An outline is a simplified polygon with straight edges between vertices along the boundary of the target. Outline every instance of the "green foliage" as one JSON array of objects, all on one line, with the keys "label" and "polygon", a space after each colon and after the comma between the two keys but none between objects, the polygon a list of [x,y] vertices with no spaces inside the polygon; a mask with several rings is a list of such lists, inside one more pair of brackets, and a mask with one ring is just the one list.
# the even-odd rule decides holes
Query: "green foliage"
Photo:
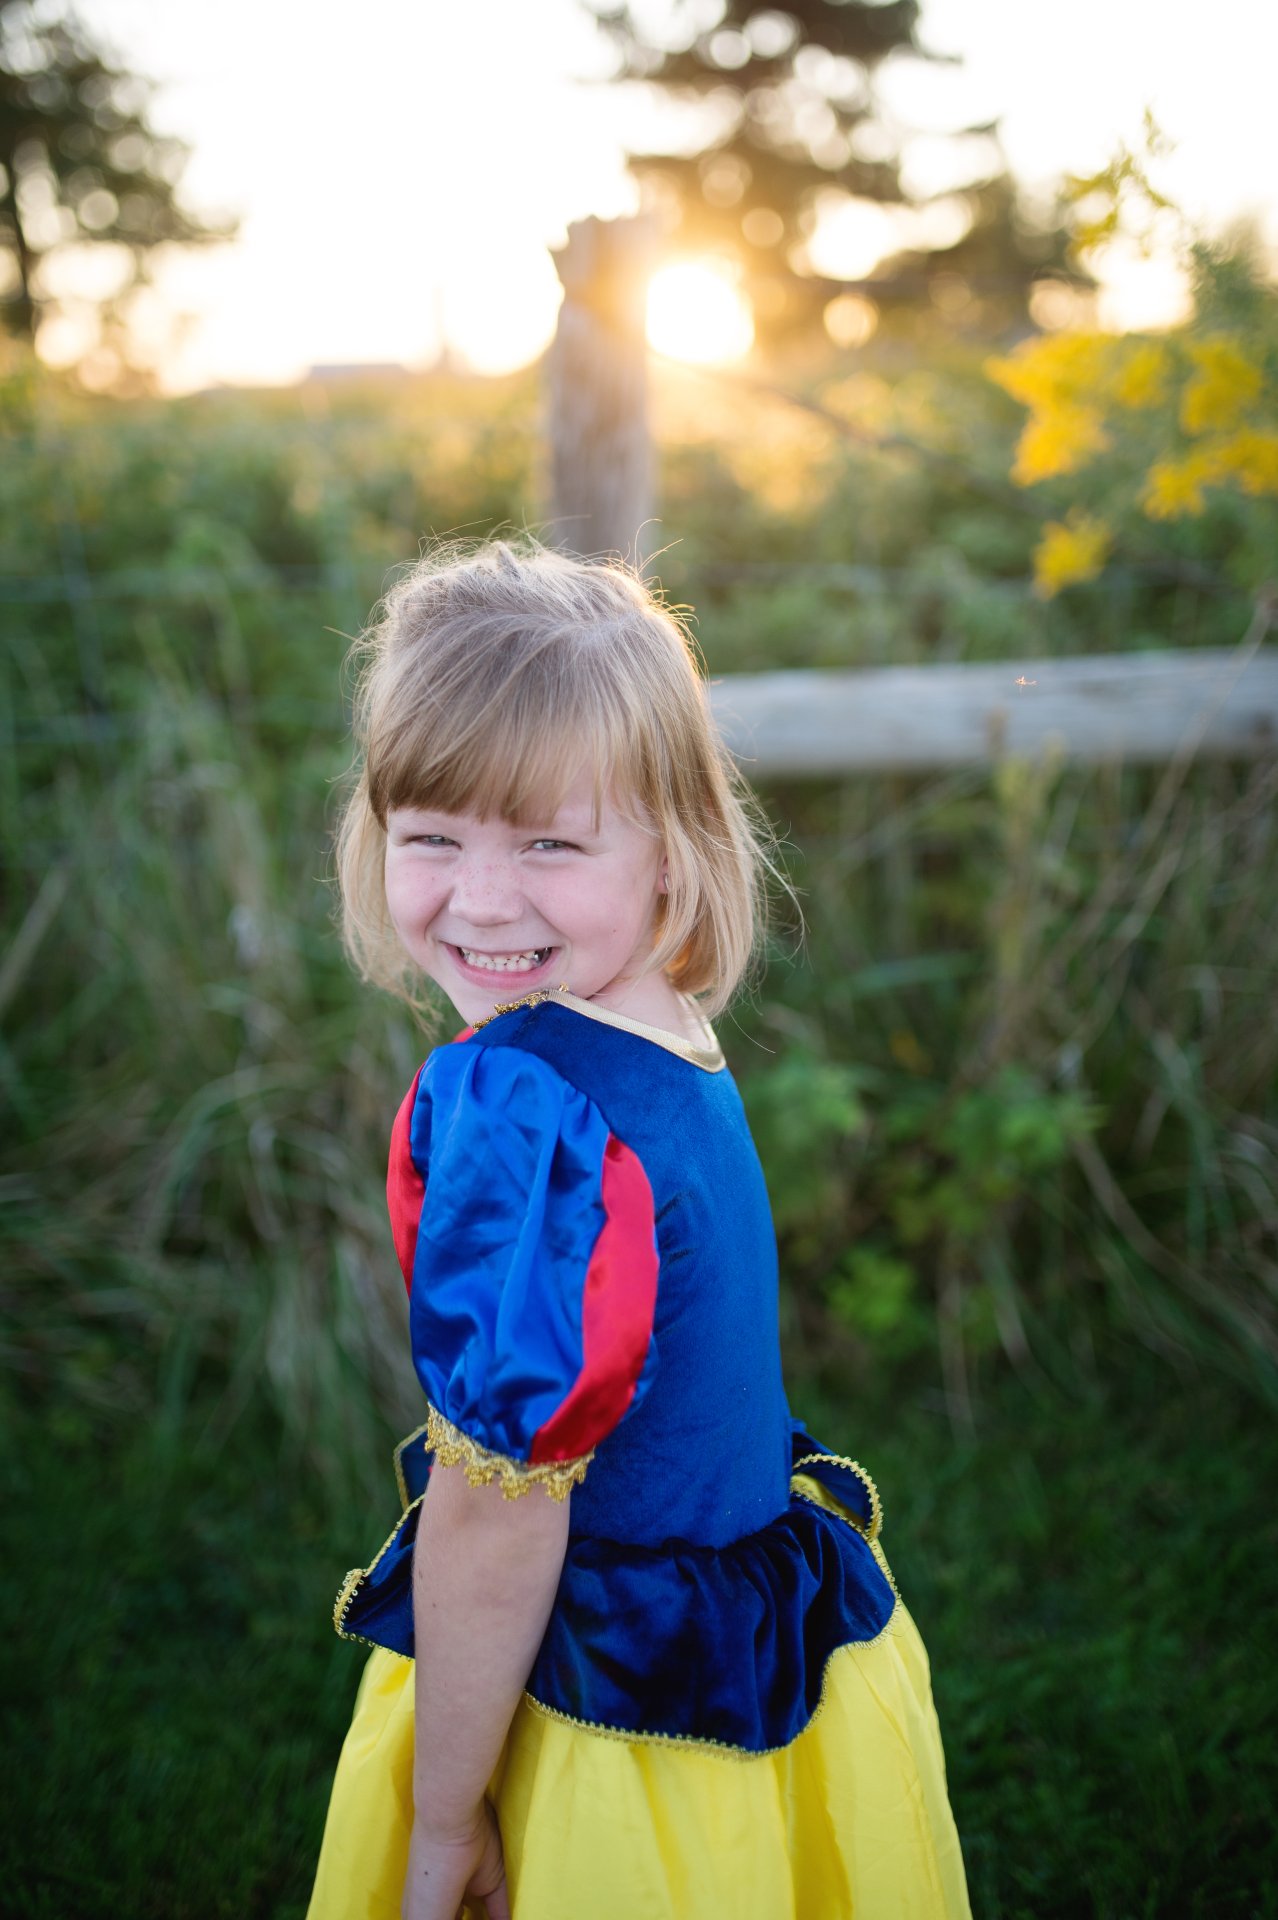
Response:
[{"label": "green foliage", "polygon": [[[1091,1138],[1103,1117],[1077,1089],[1044,1086],[1020,1065],[997,1067],[978,1086],[956,1087],[814,1056],[800,1043],[745,1080],[746,1107],[767,1173],[785,1269],[802,1302],[825,1312],[879,1357],[906,1358],[934,1344],[935,1315],[927,1306],[928,1276],[963,1270],[976,1274],[1007,1259],[1008,1222],[1028,1206],[1052,1206],[1075,1145]],[[968,1339],[988,1346],[998,1335],[996,1314],[969,1314]],[[888,1041],[912,1065],[923,1065],[918,1040],[899,1029]]]},{"label": "green foliage", "polygon": [[1151,244],[1158,215],[1175,211],[1173,204],[1156,186],[1151,169],[1173,149],[1159,128],[1149,107],[1144,112],[1141,146],[1135,151],[1122,142],[1108,162],[1091,174],[1066,176],[1066,199],[1073,211],[1073,247],[1083,254],[1117,237],[1138,237],[1143,244]]},{"label": "green foliage", "polygon": [[888,1199],[887,1214],[903,1246],[919,1247],[935,1239],[953,1243],[975,1242],[1011,1199],[1034,1192],[1036,1181],[1058,1172],[1074,1143],[1091,1133],[1099,1118],[1088,1103],[1074,1091],[1043,1088],[1019,1067],[1003,1067],[981,1085],[949,1095],[902,1096],[884,1118],[884,1143],[892,1158],[885,1171]]},{"label": "green foliage", "polygon": [[809,1249],[820,1248],[831,1220],[841,1215],[843,1186],[839,1149],[865,1129],[866,1115],[860,1096],[860,1076],[850,1067],[814,1058],[797,1045],[748,1082],[750,1123],[769,1176],[773,1214],[779,1231],[792,1231],[800,1244]]}]

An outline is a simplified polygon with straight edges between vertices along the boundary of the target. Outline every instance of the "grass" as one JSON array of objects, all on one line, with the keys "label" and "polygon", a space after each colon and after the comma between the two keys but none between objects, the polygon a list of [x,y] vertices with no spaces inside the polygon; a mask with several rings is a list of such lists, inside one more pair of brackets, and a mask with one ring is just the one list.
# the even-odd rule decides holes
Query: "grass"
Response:
[{"label": "grass", "polygon": [[1278,1857],[1270,1817],[1278,1776],[1272,1734],[1278,1687],[1267,1631],[1278,1599],[1278,1530],[1263,1493],[1278,1464],[1278,1436],[1271,1421],[1239,1404],[1217,1381],[1190,1377],[1175,1389],[1134,1349],[1129,1371],[1110,1393],[1073,1405],[1007,1381],[987,1403],[978,1437],[953,1445],[942,1422],[915,1409],[885,1420],[872,1444],[887,1515],[885,1539],[903,1590],[928,1643],[974,1912],[982,1920],[1187,1920],[1278,1913]]},{"label": "grass", "polygon": [[14,1790],[7,1798],[2,1857],[7,1913],[51,1920],[160,1919],[285,1920],[304,1911],[332,1771],[359,1665],[332,1632],[327,1616],[355,1527],[336,1523],[317,1484],[262,1434],[222,1449],[160,1441],[144,1428],[107,1432],[78,1413],[15,1417],[5,1437],[6,1564],[23,1575],[4,1584],[5,1642],[24,1651],[6,1679],[7,1750]]},{"label": "grass", "polygon": [[[1190,1374],[1169,1394],[1165,1367],[1133,1347],[1122,1389],[1082,1401],[1006,1377],[985,1404],[976,1436],[959,1442],[927,1402],[881,1385],[839,1405],[813,1388],[804,1409],[830,1441],[853,1450],[875,1471],[886,1505],[885,1545],[930,1650],[955,1806],[978,1920],[1209,1920],[1278,1914],[1278,1855],[1272,1831],[1278,1674],[1268,1646],[1278,1595],[1278,1528],[1269,1494],[1278,1476],[1278,1432],[1255,1407],[1206,1374]],[[329,1628],[330,1599],[343,1571],[380,1539],[392,1494],[372,1513],[328,1495],[265,1418],[250,1415],[224,1444],[12,1401],[4,1422],[5,1565],[0,1627],[11,1652],[4,1698],[9,1781],[1,1866],[12,1920],[230,1920],[294,1920],[304,1912],[330,1779],[362,1659]]]}]

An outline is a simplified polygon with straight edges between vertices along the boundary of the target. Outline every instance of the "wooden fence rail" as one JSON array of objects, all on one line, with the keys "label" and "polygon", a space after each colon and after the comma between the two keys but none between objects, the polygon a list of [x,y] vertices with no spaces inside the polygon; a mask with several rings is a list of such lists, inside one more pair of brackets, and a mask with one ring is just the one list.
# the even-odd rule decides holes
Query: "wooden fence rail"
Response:
[{"label": "wooden fence rail", "polygon": [[994,663],[943,664],[855,671],[785,671],[724,677],[711,687],[712,710],[730,749],[751,776],[773,774],[811,775],[879,771],[911,772],[987,763],[1005,757],[1038,758],[1051,750],[1074,762],[1161,762],[1181,753],[1248,759],[1278,752],[1278,648],[1248,653],[1229,650],[1166,651]]}]

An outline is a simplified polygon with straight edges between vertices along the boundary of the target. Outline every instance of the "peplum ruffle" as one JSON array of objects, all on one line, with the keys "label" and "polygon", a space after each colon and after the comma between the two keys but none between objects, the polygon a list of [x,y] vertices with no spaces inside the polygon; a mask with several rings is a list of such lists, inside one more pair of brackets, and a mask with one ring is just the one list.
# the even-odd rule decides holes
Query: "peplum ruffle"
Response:
[{"label": "peplum ruffle", "polygon": [[[876,1539],[881,1517],[874,1485],[859,1467],[828,1452],[795,1422],[790,1505],[766,1526],[718,1549],[674,1538],[657,1548],[584,1535],[570,1539],[554,1611],[526,1689],[530,1705],[548,1715],[629,1739],[690,1742],[758,1754],[784,1748],[805,1729],[820,1705],[829,1660],[840,1647],[873,1641],[891,1626],[898,1599]],[[347,1576],[333,1618],[339,1633],[411,1658],[413,1647],[411,1565],[420,1502],[432,1460],[420,1433],[405,1441],[395,1456],[406,1512],[372,1565]]]}]

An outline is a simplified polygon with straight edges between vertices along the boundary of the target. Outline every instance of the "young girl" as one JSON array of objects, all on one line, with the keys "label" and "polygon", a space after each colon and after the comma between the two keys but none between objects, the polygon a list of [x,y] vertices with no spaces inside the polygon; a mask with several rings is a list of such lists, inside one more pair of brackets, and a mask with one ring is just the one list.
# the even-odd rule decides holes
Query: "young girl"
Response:
[{"label": "young girl", "polygon": [[419,1070],[393,1128],[387,1194],[427,1418],[396,1454],[404,1517],[368,1568],[348,1575],[335,1608],[338,1633],[373,1645],[336,1775],[310,1920],[594,1920],[922,1920],[969,1914],[924,1650],[880,1549],[881,1506],[868,1474],[823,1448],[789,1417],[779,1364],[776,1248],[765,1189],[739,1097],[707,1018],[726,1006],[753,949],[766,843],[720,744],[682,630],[630,574],[536,549],[495,545],[426,559],[392,593],[368,642],[355,715],[363,771],[341,827],[339,864],[349,945],[364,975],[413,999],[430,980],[467,1024]]}]

